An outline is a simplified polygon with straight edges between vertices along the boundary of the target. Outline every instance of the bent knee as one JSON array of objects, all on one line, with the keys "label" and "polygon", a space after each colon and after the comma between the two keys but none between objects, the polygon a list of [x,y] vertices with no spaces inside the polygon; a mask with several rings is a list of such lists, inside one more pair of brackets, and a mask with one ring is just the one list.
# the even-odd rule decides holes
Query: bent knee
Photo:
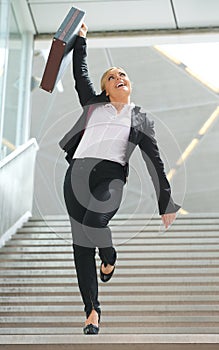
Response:
[{"label": "bent knee", "polygon": [[101,213],[94,213],[90,212],[86,214],[83,220],[83,225],[90,227],[97,228],[103,228],[107,226],[109,221],[109,217],[107,214]]}]

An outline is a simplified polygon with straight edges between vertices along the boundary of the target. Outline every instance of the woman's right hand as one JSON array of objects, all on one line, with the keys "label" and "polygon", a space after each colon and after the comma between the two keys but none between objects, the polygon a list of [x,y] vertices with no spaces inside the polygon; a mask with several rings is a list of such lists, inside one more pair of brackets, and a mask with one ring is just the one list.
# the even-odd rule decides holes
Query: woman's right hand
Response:
[{"label": "woman's right hand", "polygon": [[78,35],[82,37],[86,38],[86,33],[87,35],[88,28],[85,23],[84,24],[83,22]]}]

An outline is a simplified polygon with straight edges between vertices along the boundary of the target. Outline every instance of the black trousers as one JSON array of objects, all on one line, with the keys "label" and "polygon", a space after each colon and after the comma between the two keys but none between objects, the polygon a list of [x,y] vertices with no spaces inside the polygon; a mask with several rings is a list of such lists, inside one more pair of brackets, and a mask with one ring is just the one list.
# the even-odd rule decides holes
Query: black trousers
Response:
[{"label": "black trousers", "polygon": [[106,264],[114,265],[116,260],[116,251],[113,245],[111,231],[108,225],[110,220],[118,210],[121,202],[124,183],[125,183],[125,175],[124,168],[120,163],[93,158],[84,158],[82,159],[73,159],[66,173],[64,184],[64,197],[71,224],[73,243],[73,249],[75,265],[79,287],[87,316],[87,318],[93,308],[100,313],[100,304],[98,300],[98,287],[95,256],[97,247],[99,253],[100,259]]}]

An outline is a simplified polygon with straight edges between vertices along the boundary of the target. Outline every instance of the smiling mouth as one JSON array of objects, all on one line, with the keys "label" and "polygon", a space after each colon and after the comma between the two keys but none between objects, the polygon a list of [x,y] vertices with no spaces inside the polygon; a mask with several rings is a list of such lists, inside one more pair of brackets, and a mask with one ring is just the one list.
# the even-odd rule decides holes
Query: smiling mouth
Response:
[{"label": "smiling mouth", "polygon": [[124,83],[120,83],[116,85],[116,88],[119,88],[125,86],[125,84]]}]

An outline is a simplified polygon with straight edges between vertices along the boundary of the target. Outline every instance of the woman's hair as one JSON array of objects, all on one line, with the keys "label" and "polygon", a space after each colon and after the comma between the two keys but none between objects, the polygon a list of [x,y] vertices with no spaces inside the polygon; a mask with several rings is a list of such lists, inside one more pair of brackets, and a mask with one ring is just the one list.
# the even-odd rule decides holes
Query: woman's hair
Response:
[{"label": "woman's hair", "polygon": [[106,70],[103,74],[101,78],[101,91],[105,90],[105,87],[106,77],[109,72],[114,69],[119,69],[125,72],[123,68],[119,67],[110,67],[110,68]]}]

